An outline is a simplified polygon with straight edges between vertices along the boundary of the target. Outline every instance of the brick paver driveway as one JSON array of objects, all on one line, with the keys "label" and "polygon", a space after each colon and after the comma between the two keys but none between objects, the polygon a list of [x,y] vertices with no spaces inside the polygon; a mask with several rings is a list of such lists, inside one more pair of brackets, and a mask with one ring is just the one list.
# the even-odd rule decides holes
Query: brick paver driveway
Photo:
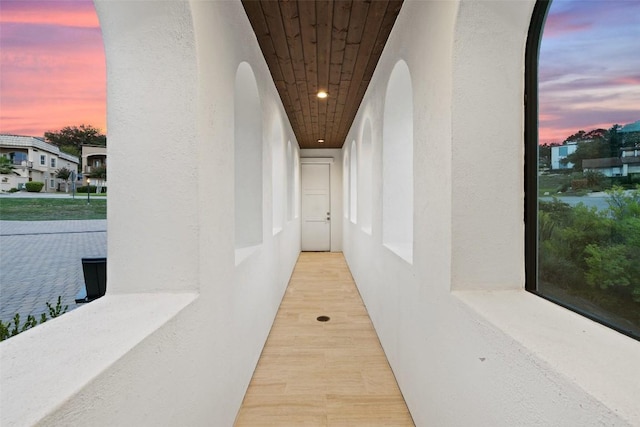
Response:
[{"label": "brick paver driveway", "polygon": [[47,312],[46,301],[55,304],[57,297],[61,295],[63,305],[68,304],[69,311],[77,307],[74,300],[75,295],[84,285],[81,261],[82,257],[106,257],[106,220],[89,220],[85,221],[0,221],[0,319],[7,322],[18,312],[24,321],[29,313],[39,318],[40,313]]}]

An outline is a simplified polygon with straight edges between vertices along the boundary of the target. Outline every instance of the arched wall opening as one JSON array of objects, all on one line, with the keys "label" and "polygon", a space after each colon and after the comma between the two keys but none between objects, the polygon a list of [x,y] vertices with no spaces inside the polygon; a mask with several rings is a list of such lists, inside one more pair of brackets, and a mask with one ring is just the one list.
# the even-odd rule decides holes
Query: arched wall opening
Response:
[{"label": "arched wall opening", "polygon": [[355,140],[350,143],[349,182],[349,218],[352,223],[357,223],[358,213],[358,157],[356,143]]},{"label": "arched wall opening", "polygon": [[300,179],[300,156],[299,151],[297,149],[293,149],[294,162],[293,173],[294,180],[293,191],[293,217],[297,219],[300,215],[300,194],[301,190]]},{"label": "arched wall opening", "polygon": [[372,235],[372,178],[372,132],[370,119],[366,119],[363,128],[360,143],[358,173],[358,221],[363,231]]},{"label": "arched wall opening", "polygon": [[295,166],[293,148],[290,140],[288,140],[286,150],[286,218],[288,222],[295,217],[295,208],[294,204],[295,200]]},{"label": "arched wall opening", "polygon": [[255,246],[261,244],[263,239],[262,224],[263,201],[262,194],[262,114],[259,94],[256,80],[253,71],[248,63],[242,62],[236,71],[234,95],[234,206],[235,232],[235,248],[240,249]]},{"label": "arched wall opening", "polygon": [[349,183],[350,177],[350,157],[349,150],[344,150],[343,161],[343,214],[345,219],[349,220],[350,204],[350,187]]},{"label": "arched wall opening", "polygon": [[285,192],[285,154],[281,119],[278,115],[274,121],[271,133],[271,138],[272,196],[272,231],[274,235],[281,231],[283,227],[284,216]]},{"label": "arched wall opening", "polygon": [[383,147],[382,152],[383,168],[383,197],[382,240],[384,245],[406,261],[412,264],[413,254],[413,92],[410,71],[405,61],[401,60],[395,64],[388,81],[385,98],[383,120]]}]

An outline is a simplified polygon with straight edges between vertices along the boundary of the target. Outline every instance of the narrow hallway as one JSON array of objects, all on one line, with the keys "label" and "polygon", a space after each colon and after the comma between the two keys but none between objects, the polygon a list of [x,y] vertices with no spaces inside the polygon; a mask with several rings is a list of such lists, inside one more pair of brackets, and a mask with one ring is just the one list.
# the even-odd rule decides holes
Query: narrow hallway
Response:
[{"label": "narrow hallway", "polygon": [[[236,426],[285,426],[292,425],[337,426],[349,425],[412,426],[413,422],[342,254],[302,252],[299,258],[253,377],[236,420]],[[320,316],[329,316],[330,320],[323,322],[316,320]]]}]

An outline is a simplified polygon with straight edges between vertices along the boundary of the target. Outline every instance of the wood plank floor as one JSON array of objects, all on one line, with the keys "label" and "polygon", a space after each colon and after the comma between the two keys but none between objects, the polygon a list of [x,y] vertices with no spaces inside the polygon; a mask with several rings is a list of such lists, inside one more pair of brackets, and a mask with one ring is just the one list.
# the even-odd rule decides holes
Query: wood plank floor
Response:
[{"label": "wood plank floor", "polygon": [[[236,420],[237,426],[414,426],[412,420],[345,261],[341,253],[315,253],[303,252],[298,261],[264,349]],[[329,322],[320,322],[315,319],[322,315],[330,316]]]}]

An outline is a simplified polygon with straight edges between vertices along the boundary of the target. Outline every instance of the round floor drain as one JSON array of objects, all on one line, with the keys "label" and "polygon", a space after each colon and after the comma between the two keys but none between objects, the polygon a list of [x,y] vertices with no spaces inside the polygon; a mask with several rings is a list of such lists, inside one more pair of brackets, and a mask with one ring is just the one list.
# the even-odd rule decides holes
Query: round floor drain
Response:
[{"label": "round floor drain", "polygon": [[330,320],[330,317],[326,316],[322,315],[324,316],[321,316],[317,317],[317,321],[324,322],[326,322]]}]

